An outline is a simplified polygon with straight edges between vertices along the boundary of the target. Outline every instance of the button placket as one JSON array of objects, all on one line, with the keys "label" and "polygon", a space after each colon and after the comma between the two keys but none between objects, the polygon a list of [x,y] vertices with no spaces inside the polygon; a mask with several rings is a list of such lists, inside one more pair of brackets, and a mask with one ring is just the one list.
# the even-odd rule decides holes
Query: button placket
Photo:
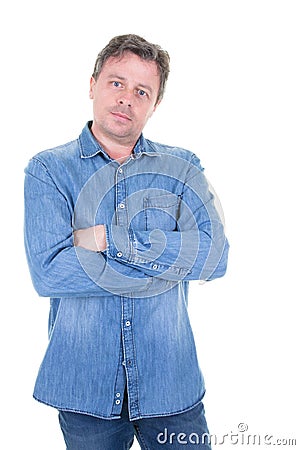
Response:
[{"label": "button placket", "polygon": [[[125,370],[126,376],[129,401],[128,405],[131,417],[136,417],[140,414],[138,398],[137,372],[133,330],[132,322],[133,314],[133,305],[134,299],[127,297],[122,297],[122,327],[123,365]],[[115,181],[116,181],[115,186],[116,203],[117,207],[115,212],[117,224],[123,226],[128,227],[129,225],[128,221],[126,191],[126,179],[125,174],[126,170],[123,165],[116,170]],[[120,251],[117,251],[117,257],[121,258],[124,254]],[[116,408],[120,399],[116,397],[115,402]]]},{"label": "button placket", "polygon": [[126,378],[124,368],[122,364],[123,358],[123,348],[122,339],[120,342],[119,362],[119,366],[118,368],[114,395],[112,409],[112,415],[115,416],[120,416],[122,408],[123,397],[124,389],[125,391]]},{"label": "button placket", "polygon": [[123,324],[122,330],[123,346],[123,353],[124,365],[126,373],[127,383],[127,387],[129,395],[129,403],[128,405],[131,417],[139,416],[138,388],[136,360],[132,322],[133,310],[133,305],[134,299],[127,297],[122,297],[122,302]]},{"label": "button placket", "polygon": [[128,222],[127,216],[126,205],[125,194],[126,196],[125,179],[125,173],[124,168],[120,167],[116,170],[115,179],[115,186],[116,204],[117,206],[115,214],[116,216],[117,224],[123,226],[127,226],[127,220]]}]

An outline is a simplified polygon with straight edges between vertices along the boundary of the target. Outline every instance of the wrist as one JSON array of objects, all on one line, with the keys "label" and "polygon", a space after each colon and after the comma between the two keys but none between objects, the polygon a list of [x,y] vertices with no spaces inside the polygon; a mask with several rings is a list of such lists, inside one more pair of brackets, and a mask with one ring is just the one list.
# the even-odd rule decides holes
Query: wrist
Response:
[{"label": "wrist", "polygon": [[103,225],[98,225],[96,226],[95,227],[95,238],[97,246],[97,250],[100,251],[105,251],[107,247],[106,234],[105,226]]}]

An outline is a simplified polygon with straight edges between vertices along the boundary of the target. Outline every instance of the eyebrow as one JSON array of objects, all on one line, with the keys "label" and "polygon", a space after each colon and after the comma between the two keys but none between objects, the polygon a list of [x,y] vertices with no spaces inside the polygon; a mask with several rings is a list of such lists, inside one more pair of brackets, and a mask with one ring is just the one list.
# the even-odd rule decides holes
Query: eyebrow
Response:
[{"label": "eyebrow", "polygon": [[[116,78],[123,81],[126,81],[126,78],[117,74],[112,74],[107,77],[110,79],[114,79]],[[141,83],[137,83],[137,84],[139,87],[149,91],[151,94],[153,91],[153,90],[149,85],[145,85]]]}]

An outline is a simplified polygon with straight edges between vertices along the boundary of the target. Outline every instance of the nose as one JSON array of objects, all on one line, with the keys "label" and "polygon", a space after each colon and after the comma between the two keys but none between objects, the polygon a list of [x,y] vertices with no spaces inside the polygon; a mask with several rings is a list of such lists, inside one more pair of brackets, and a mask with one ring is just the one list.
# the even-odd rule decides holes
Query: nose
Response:
[{"label": "nose", "polygon": [[118,104],[123,106],[124,105],[130,107],[131,107],[131,101],[124,99],[126,98],[122,98],[118,100]]},{"label": "nose", "polygon": [[127,91],[128,92],[122,92],[122,93],[118,99],[118,104],[124,106],[131,107],[132,105],[132,98],[131,94]]}]

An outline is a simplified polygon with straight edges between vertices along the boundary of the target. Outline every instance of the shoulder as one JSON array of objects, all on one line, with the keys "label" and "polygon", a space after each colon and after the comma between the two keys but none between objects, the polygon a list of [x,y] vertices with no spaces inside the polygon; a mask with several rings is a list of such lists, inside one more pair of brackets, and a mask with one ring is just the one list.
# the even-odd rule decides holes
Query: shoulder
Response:
[{"label": "shoulder", "polygon": [[31,159],[46,165],[53,163],[55,161],[62,162],[66,162],[71,161],[79,156],[80,152],[79,144],[78,139],[76,139],[65,144],[57,146],[53,148],[47,149],[40,152],[33,156]]},{"label": "shoulder", "polygon": [[145,139],[147,150],[147,152],[154,153],[159,153],[157,154],[173,157],[196,166],[197,166],[203,170],[199,157],[195,153],[190,150],[181,147],[173,146],[168,145],[152,141],[148,139]]},{"label": "shoulder", "polygon": [[25,173],[37,174],[46,173],[52,177],[61,174],[61,176],[66,175],[73,167],[77,165],[76,161],[80,160],[80,148],[78,138],[65,144],[61,145],[41,151],[34,155],[29,161],[25,169]]}]

